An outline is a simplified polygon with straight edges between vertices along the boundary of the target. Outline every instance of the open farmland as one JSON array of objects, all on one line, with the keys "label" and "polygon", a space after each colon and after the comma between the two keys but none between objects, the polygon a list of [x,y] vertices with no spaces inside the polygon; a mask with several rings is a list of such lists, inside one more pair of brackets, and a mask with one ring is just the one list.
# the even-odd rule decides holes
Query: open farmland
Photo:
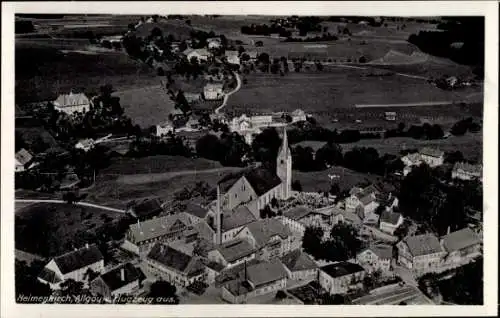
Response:
[{"label": "open farmland", "polygon": [[106,217],[110,223],[122,215],[111,212],[95,208],[85,207],[66,204],[44,203],[38,203],[20,209],[16,212],[15,229],[15,243],[17,249],[45,257],[59,255],[72,249],[83,245],[85,241],[85,236],[94,232],[105,223]]},{"label": "open farmland", "polygon": [[70,53],[64,54],[56,49],[48,47],[28,47],[24,45],[16,47],[16,103],[43,101],[55,99],[61,93],[67,93],[72,89],[82,89],[89,93],[98,91],[100,86],[111,83],[115,90],[121,90],[158,84],[158,79],[153,70],[143,64],[132,59],[123,53],[116,52],[91,55],[86,54]]},{"label": "open farmland", "polygon": [[[362,71],[356,69],[338,68],[325,73],[296,73],[292,72],[283,77],[271,74],[251,74],[246,77],[248,82],[237,93],[233,94],[229,100],[227,110],[237,113],[245,112],[250,113],[280,111],[292,111],[299,108],[307,112],[335,112],[336,109],[351,108],[356,104],[381,104],[448,101],[461,102],[467,95],[478,92],[474,88],[458,91],[445,91],[431,85],[424,80],[395,75],[382,77],[368,76],[362,76]],[[423,90],[427,94],[422,94]]]},{"label": "open farmland", "polygon": [[419,140],[411,138],[400,137],[384,139],[369,139],[361,140],[355,143],[343,144],[341,146],[344,152],[348,151],[355,147],[373,147],[382,155],[386,153],[397,155],[404,149],[419,149],[425,147],[434,147],[446,152],[461,151],[466,159],[482,162],[482,149],[483,145],[481,133],[468,133],[463,136],[452,136],[446,139],[432,140]]},{"label": "open farmland", "polygon": [[[164,89],[159,84],[154,86],[132,88],[115,92],[114,95],[119,97],[121,106],[124,108],[126,115],[132,119],[133,123],[145,128],[158,124],[166,120],[168,116],[174,109],[175,104],[169,97]],[[159,83],[159,78],[156,79]]]}]

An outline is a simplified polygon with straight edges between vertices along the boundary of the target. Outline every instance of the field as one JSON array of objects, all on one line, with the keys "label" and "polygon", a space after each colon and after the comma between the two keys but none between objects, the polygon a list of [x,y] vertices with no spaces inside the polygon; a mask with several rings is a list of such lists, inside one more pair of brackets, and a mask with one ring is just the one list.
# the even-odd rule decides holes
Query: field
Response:
[{"label": "field", "polygon": [[136,29],[135,34],[140,37],[145,37],[149,36],[154,28],[159,28],[162,32],[165,37],[170,34],[174,36],[176,40],[182,40],[190,38],[190,34],[193,29],[182,20],[170,20],[162,19],[155,23],[146,23],[141,25]]},{"label": "field", "polygon": [[16,45],[16,79],[15,84],[16,103],[42,101],[54,99],[61,93],[67,93],[72,89],[80,89],[89,93],[98,91],[100,86],[111,83],[115,90],[121,90],[158,84],[158,79],[153,70],[143,64],[132,59],[123,53],[117,52],[103,53],[92,55],[88,54],[70,53],[64,54],[55,48],[38,46],[30,47],[26,45]]},{"label": "field", "polygon": [[[139,124],[141,127],[146,128],[160,123],[167,120],[168,116],[174,109],[174,102],[169,97],[164,89],[159,84],[154,86],[132,88],[115,92],[114,95],[120,97],[120,103],[125,111],[125,115],[131,118],[134,124]],[[160,78],[156,78],[157,82],[159,82]]]},{"label": "field", "polygon": [[119,218],[120,214],[106,211],[100,209],[63,204],[41,203],[37,203],[20,209],[16,211],[15,230],[15,244],[17,249],[45,257],[59,255],[74,248],[81,247],[84,243],[84,238],[87,233],[91,233],[103,225],[107,216],[111,220]]},{"label": "field", "polygon": [[334,174],[339,176],[339,178],[334,180],[333,182],[338,183],[341,191],[350,189],[354,186],[360,183],[371,183],[381,179],[381,177],[374,175],[360,173],[341,167],[332,167],[322,171],[308,172],[293,171],[293,181],[297,180],[301,183],[303,191],[308,192],[328,191],[332,183],[328,175]]},{"label": "field", "polygon": [[482,152],[483,142],[481,133],[472,134],[471,132],[463,136],[452,136],[447,139],[435,140],[418,140],[410,138],[402,138],[376,139],[362,140],[356,143],[344,144],[341,145],[344,152],[348,151],[355,147],[374,147],[379,153],[381,155],[386,153],[398,155],[403,148],[410,149],[419,149],[423,147],[435,147],[443,151],[461,151],[466,159],[475,160],[482,163]]},{"label": "field", "polygon": [[248,83],[243,85],[241,89],[229,99],[227,110],[238,112],[257,112],[290,111],[300,108],[307,112],[330,112],[342,108],[350,108],[357,104],[378,104],[426,102],[461,101],[471,94],[477,93],[477,89],[470,89],[458,91],[445,91],[431,85],[424,80],[395,75],[391,76],[379,77],[362,76],[364,71],[350,68],[337,68],[325,73],[298,73],[292,72],[283,77],[271,74],[252,73],[246,76]]}]

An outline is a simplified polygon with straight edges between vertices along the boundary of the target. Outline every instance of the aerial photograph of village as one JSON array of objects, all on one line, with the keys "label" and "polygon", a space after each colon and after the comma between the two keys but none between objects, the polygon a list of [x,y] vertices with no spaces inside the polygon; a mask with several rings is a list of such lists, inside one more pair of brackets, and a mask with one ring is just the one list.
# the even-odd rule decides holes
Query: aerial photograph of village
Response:
[{"label": "aerial photograph of village", "polygon": [[483,305],[483,94],[485,39],[485,18],[478,16],[459,17],[207,15],[15,14],[15,104],[15,302],[25,304],[149,304],[400,305]]}]

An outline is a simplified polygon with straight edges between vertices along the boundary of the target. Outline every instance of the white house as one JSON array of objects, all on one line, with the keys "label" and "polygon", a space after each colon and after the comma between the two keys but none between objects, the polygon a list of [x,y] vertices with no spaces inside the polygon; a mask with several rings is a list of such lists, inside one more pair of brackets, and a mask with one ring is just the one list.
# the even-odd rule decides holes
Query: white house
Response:
[{"label": "white house", "polygon": [[211,53],[206,49],[194,49],[188,48],[182,53],[187,57],[188,61],[191,61],[192,58],[195,57],[199,60],[197,61],[208,61],[209,57],[210,59]]},{"label": "white house", "polygon": [[215,262],[221,264],[225,268],[230,268],[241,264],[245,262],[250,260],[255,259],[256,252],[253,246],[246,240],[237,238],[237,239],[224,243],[221,245],[215,246],[212,250],[208,251],[207,259],[211,262]]},{"label": "white house", "polygon": [[478,164],[479,165],[470,164],[466,162],[457,162],[454,166],[452,172],[452,178],[454,179],[469,180],[477,179],[478,180],[482,180],[482,165]]},{"label": "white house", "polygon": [[231,64],[240,65],[240,61],[239,52],[237,51],[226,50],[225,52],[225,56],[227,60],[227,62]]},{"label": "white house", "polygon": [[356,263],[344,262],[339,262],[333,264],[327,265],[320,268],[319,281],[320,286],[330,294],[341,294],[346,293],[351,290],[355,290],[361,288],[363,279],[365,277],[366,273],[363,267]]},{"label": "white house", "polygon": [[297,110],[293,111],[291,115],[292,119],[292,123],[304,121],[308,120],[307,119],[307,115],[304,111],[300,109],[295,109]]},{"label": "white house", "polygon": [[391,262],[393,254],[393,250],[392,246],[385,244],[375,244],[368,247],[359,252],[356,257],[356,261],[369,273],[380,270],[383,273],[388,273],[391,268]]},{"label": "white house", "polygon": [[60,289],[60,284],[69,278],[77,281],[85,282],[88,269],[100,274],[100,273],[104,272],[104,259],[102,254],[95,244],[91,245],[86,244],[86,246],[64,254],[54,258],[47,263],[39,275],[38,280],[43,283],[49,284],[52,289]]},{"label": "white house", "polygon": [[329,226],[329,216],[325,217],[324,213],[319,213],[305,206],[297,206],[283,213],[283,215],[278,217],[281,222],[293,231],[300,233],[301,236],[303,236],[306,228],[309,226],[315,226],[323,228],[325,231]]},{"label": "white house", "polygon": [[172,123],[168,121],[160,124],[158,124],[156,126],[156,135],[157,137],[161,137],[173,132],[174,131],[174,127]]},{"label": "white house", "polygon": [[69,115],[73,114],[74,112],[78,112],[83,113],[89,111],[91,106],[91,102],[85,94],[81,93],[75,93],[71,92],[68,94],[61,94],[53,103],[56,110],[63,112]]},{"label": "white house", "polygon": [[314,260],[307,254],[299,249],[287,253],[280,258],[281,262],[284,266],[288,274],[288,279],[299,280],[311,280],[316,278],[318,273],[318,266]]},{"label": "white house", "polygon": [[80,149],[86,152],[87,152],[93,148],[94,148],[95,144],[94,140],[90,138],[89,139],[85,139],[79,140],[77,144],[75,146],[76,149]]},{"label": "white house", "polygon": [[15,154],[15,172],[20,172],[25,171],[28,167],[27,165],[32,161],[33,157],[33,155],[25,149],[24,148],[20,150]]},{"label": "white house", "polygon": [[426,147],[420,150],[421,159],[425,162],[431,167],[436,167],[442,165],[444,162],[444,152],[434,148]]},{"label": "white house", "polygon": [[439,271],[442,265],[442,260],[446,253],[446,252],[441,245],[437,237],[432,234],[427,233],[408,237],[398,243],[397,242],[398,256],[398,263],[403,266],[413,271],[418,274],[423,274],[429,272]]},{"label": "white house", "polygon": [[402,215],[399,213],[394,212],[386,210],[382,212],[382,213],[379,220],[379,226],[380,230],[389,234],[393,235],[395,231],[398,227],[402,225],[404,220]]},{"label": "white house", "polygon": [[223,84],[219,83],[209,83],[204,86],[203,94],[205,99],[208,100],[218,100],[223,98],[224,97],[223,88]]},{"label": "white house", "polygon": [[346,199],[345,203],[345,207],[346,211],[355,213],[359,215],[362,220],[369,217],[376,209],[379,205],[376,199],[376,196],[379,192],[372,186],[363,189],[356,187],[350,190],[350,196]]},{"label": "white house", "polygon": [[217,49],[221,47],[222,46],[221,39],[218,37],[214,38],[208,38],[207,41],[207,48],[210,49]]}]

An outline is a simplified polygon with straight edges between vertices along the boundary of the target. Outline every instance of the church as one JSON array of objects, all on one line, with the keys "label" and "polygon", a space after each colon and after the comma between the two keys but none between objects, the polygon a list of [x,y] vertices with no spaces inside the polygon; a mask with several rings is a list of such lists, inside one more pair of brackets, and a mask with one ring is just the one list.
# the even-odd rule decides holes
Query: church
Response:
[{"label": "church", "polygon": [[236,214],[241,213],[252,214],[250,215],[242,215],[241,218],[258,220],[260,217],[260,211],[274,199],[285,200],[291,196],[292,170],[292,157],[287,138],[286,128],[284,128],[282,143],[278,152],[275,172],[261,167],[245,170],[237,174],[232,174],[225,177],[218,182],[217,191],[217,199],[215,203],[215,217],[217,233],[215,242],[219,244],[223,241],[220,231],[222,223],[226,219],[240,219]]}]

